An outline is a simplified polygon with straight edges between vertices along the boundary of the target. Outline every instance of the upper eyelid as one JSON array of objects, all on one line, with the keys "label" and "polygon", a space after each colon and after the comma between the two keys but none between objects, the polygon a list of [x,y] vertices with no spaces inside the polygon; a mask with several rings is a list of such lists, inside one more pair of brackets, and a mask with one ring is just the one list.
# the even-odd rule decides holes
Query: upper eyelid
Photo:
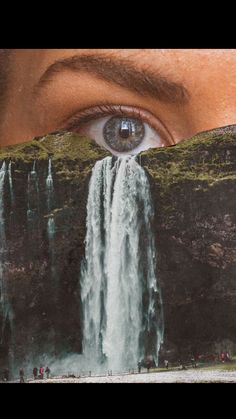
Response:
[{"label": "upper eyelid", "polygon": [[[63,124],[69,123],[67,122],[70,121],[76,120],[77,122],[81,119],[82,122],[84,122],[108,115],[112,115],[116,114],[123,115],[127,115],[127,110],[125,113],[124,108],[135,109],[140,109],[135,106],[131,105],[124,105],[112,104],[109,102],[106,102],[99,104],[80,110],[76,113],[77,112],[73,112],[73,114],[63,120]],[[137,118],[137,114],[136,112],[136,116]]]},{"label": "upper eyelid", "polygon": [[107,116],[108,115],[113,115],[117,114],[121,115],[125,115],[125,113],[120,111],[118,110],[120,109],[113,109],[113,105],[99,105],[92,108],[89,108],[81,111],[70,118],[71,123],[73,124],[73,120],[74,121],[78,123],[81,122],[81,124],[86,123],[92,120]]},{"label": "upper eyelid", "polygon": [[76,111],[75,110],[68,115],[62,120],[62,124],[65,124],[75,116],[76,116],[88,111],[88,110],[97,108],[98,107],[102,108],[103,107],[108,107],[112,105],[113,106],[120,106],[118,105],[111,104],[111,102],[109,101],[103,101],[99,102],[99,100],[96,104],[85,107]]}]

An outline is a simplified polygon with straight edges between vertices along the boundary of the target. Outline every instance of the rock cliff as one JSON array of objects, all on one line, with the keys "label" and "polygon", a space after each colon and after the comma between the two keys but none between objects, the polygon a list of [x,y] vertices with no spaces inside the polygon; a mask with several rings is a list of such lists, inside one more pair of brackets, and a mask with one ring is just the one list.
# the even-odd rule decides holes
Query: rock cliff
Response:
[{"label": "rock cliff", "polygon": [[[110,154],[89,139],[68,133],[58,133],[15,146],[5,147],[0,150],[0,165],[5,161],[7,169],[11,160],[11,177],[7,171],[4,178],[1,200],[3,210],[1,228],[4,232],[0,255],[1,278],[4,285],[1,298],[6,302],[0,318],[0,368],[9,363],[16,366],[24,364],[29,360],[37,362],[39,350],[60,358],[66,354],[81,352],[81,340],[80,264],[84,255],[84,241],[86,230],[86,207],[89,181],[94,163]],[[136,158],[148,173],[155,210],[154,229],[158,259],[157,271],[161,286],[163,299],[165,326],[164,344],[160,356],[175,360],[181,357],[187,357],[190,353],[205,354],[223,349],[235,351],[236,347],[236,133],[236,126],[229,126],[200,134],[175,146],[148,150]],[[49,207],[46,181],[50,157],[52,162],[52,172],[54,191],[53,204]],[[49,218],[54,222],[53,239],[49,233]],[[30,178],[34,163],[36,175]]]}]

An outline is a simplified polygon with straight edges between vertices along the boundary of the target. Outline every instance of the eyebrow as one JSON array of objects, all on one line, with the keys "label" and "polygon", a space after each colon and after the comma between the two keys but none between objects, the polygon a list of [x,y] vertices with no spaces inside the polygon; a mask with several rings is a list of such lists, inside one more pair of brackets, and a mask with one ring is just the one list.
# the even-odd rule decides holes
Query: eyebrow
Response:
[{"label": "eyebrow", "polygon": [[149,69],[137,69],[136,65],[131,60],[105,56],[101,55],[77,55],[58,60],[49,66],[41,77],[34,90],[35,93],[53,80],[58,73],[65,71],[82,72],[86,72],[104,81],[118,85],[144,96],[149,96],[157,100],[168,103],[179,104],[186,104],[189,100],[189,93],[183,84],[175,82],[162,75],[157,71],[152,71]]}]

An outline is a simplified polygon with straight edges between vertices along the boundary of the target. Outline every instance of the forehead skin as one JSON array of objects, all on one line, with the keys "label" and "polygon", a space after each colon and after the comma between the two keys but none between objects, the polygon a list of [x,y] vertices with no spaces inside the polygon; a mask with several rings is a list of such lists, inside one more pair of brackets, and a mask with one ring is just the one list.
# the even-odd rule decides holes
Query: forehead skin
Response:
[{"label": "forehead skin", "polygon": [[[0,123],[0,136],[2,145],[26,141],[36,136],[59,129],[66,116],[76,111],[76,107],[83,108],[102,100],[119,104],[138,106],[148,110],[164,121],[165,125],[169,124],[176,142],[202,131],[235,123],[236,107],[235,103],[236,91],[236,50],[216,49],[209,50],[161,49],[95,49],[50,49],[22,49],[20,50],[11,50],[8,78],[9,83],[5,105],[2,109]],[[77,74],[71,71],[63,71],[54,75],[51,81],[36,98],[34,93],[35,87],[46,70],[51,65],[57,60],[77,55],[100,54],[104,56],[129,60],[138,69],[147,69],[153,72],[157,72],[175,82],[183,84],[188,91],[190,96],[189,104],[183,105],[170,105],[162,103],[152,98],[144,97],[119,86],[110,85],[85,72]]]}]

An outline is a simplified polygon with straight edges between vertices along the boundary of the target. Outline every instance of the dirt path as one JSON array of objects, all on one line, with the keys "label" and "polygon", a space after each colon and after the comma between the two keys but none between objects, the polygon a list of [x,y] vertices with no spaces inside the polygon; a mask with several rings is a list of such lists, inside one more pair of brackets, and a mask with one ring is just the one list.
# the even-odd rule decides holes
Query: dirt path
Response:
[{"label": "dirt path", "polygon": [[92,377],[70,378],[56,378],[41,380],[34,381],[30,381],[30,383],[198,383],[202,382],[204,383],[215,382],[236,383],[236,371],[207,370],[194,370],[190,370],[182,371],[173,371],[153,373],[143,373],[139,374],[119,375],[114,376]]}]

